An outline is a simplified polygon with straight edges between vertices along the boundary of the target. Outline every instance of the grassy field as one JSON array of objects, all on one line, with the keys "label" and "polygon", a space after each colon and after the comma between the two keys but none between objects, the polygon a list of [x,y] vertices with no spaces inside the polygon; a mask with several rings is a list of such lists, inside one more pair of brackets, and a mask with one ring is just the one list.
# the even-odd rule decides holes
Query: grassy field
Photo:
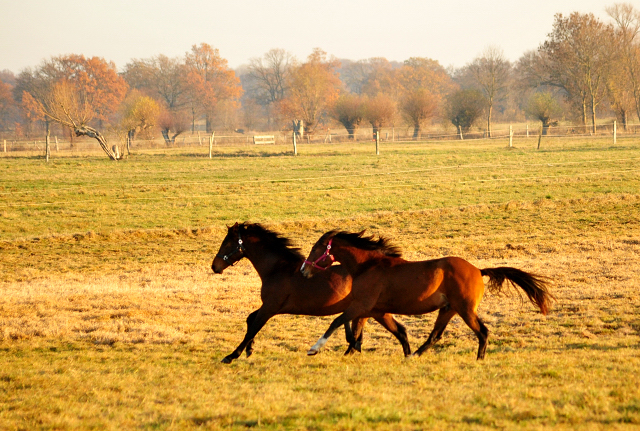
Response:
[{"label": "grassy field", "polygon": [[[289,147],[220,147],[212,158],[197,149],[147,151],[115,164],[99,154],[54,158],[47,164],[35,156],[0,157],[0,429],[306,429],[310,430],[521,429],[638,429],[640,420],[640,140],[622,140],[614,148],[607,140],[548,140],[536,151],[536,139],[521,139],[511,148],[497,141],[397,144],[384,144],[378,157],[372,144],[299,146],[299,157],[292,157]],[[367,230],[392,238],[412,261],[457,254],[479,267],[510,265],[552,277],[556,302],[549,316],[542,316],[518,296],[486,296],[478,311],[491,332],[485,361],[475,361],[477,339],[459,318],[454,318],[437,347],[418,358],[404,359],[397,341],[373,321],[366,326],[363,354],[341,356],[346,346],[342,334],[334,336],[320,356],[307,357],[305,352],[327,328],[332,318],[276,316],[256,338],[254,355],[224,366],[219,361],[236,347],[244,335],[246,316],[260,305],[260,279],[246,260],[216,276],[209,267],[228,226],[237,221],[259,222],[291,238],[306,254],[319,235],[331,229]],[[397,317],[407,326],[412,347],[417,348],[429,334],[436,315]]]}]

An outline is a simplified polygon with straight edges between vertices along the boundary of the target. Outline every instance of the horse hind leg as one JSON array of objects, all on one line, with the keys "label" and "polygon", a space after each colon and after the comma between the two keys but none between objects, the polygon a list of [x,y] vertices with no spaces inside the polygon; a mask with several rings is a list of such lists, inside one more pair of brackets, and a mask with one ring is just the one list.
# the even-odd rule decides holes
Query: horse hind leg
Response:
[{"label": "horse hind leg", "polygon": [[402,346],[405,357],[411,355],[411,348],[408,339],[406,328],[399,322],[390,314],[383,314],[385,315],[374,317],[374,319],[395,336],[398,340]]},{"label": "horse hind leg", "polygon": [[456,315],[456,311],[452,310],[449,305],[444,308],[441,308],[435,322],[434,327],[427,340],[424,344],[417,349],[414,355],[419,356],[423,353],[438,341],[440,340],[450,320]]},{"label": "horse hind leg", "polygon": [[470,312],[460,313],[460,315],[465,322],[474,332],[478,338],[479,344],[477,356],[477,360],[484,359],[487,345],[489,330],[475,312],[469,311]]}]

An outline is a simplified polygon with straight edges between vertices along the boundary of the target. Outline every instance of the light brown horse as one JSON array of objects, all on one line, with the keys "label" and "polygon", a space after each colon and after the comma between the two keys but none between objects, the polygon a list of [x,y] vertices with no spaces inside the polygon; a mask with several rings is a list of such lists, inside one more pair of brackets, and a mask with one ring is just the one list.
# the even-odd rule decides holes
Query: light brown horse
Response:
[{"label": "light brown horse", "polygon": [[[250,261],[258,273],[262,281],[261,294],[262,306],[247,317],[247,331],[243,340],[236,349],[221,361],[229,364],[246,350],[246,356],[251,356],[254,337],[271,317],[280,314],[291,314],[321,316],[331,315],[343,312],[349,305],[351,301],[352,278],[344,268],[335,267],[310,280],[301,275],[300,268],[304,258],[297,249],[290,246],[290,241],[258,224],[236,223],[228,231],[212,264],[213,271],[218,274],[245,257]],[[411,354],[405,328],[388,313],[374,313],[370,315],[394,335],[400,342],[406,355]],[[366,319],[354,319],[353,325],[359,335],[358,340],[350,339],[347,354],[360,349],[362,327],[366,324]],[[352,332],[347,320],[344,331]]]},{"label": "light brown horse", "polygon": [[[351,303],[343,313],[334,320],[327,331],[309,351],[309,355],[316,354],[335,330],[345,322],[379,313],[389,313],[407,315],[419,315],[439,310],[433,330],[427,340],[413,355],[419,355],[440,339],[450,319],[458,314],[475,333],[479,341],[477,359],[484,359],[489,331],[476,313],[484,291],[483,275],[489,277],[488,290],[499,293],[506,280],[522,289],[533,304],[537,305],[542,313],[547,314],[552,297],[547,290],[547,282],[545,278],[510,267],[503,267],[479,269],[470,263],[458,257],[446,257],[427,261],[413,262],[402,259],[398,248],[392,245],[384,238],[364,237],[364,232],[354,233],[332,231],[323,235],[313,247],[302,269],[304,275],[311,278],[337,261],[354,277]],[[354,336],[347,331],[347,338],[350,343],[354,341]]]}]

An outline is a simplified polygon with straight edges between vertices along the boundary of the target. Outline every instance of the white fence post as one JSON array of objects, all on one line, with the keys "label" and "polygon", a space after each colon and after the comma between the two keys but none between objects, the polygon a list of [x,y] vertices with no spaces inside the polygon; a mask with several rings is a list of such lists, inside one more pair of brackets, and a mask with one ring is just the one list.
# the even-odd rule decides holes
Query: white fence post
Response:
[{"label": "white fence post", "polygon": [[616,145],[617,135],[617,122],[618,121],[614,120],[613,125],[613,145]]},{"label": "white fence post", "polygon": [[509,127],[509,147],[511,148],[513,145],[513,128],[511,124]]},{"label": "white fence post", "polygon": [[296,132],[294,129],[293,134],[293,143],[294,155],[297,155],[297,147],[296,136]]}]

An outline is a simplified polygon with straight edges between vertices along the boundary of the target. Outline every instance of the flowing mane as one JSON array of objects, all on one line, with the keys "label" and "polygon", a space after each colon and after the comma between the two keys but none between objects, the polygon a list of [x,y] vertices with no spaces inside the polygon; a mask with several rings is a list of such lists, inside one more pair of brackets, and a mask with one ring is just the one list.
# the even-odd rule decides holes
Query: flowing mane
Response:
[{"label": "flowing mane", "polygon": [[364,236],[364,231],[357,233],[351,233],[343,231],[332,231],[323,235],[323,239],[331,237],[337,238],[346,241],[354,247],[364,250],[373,251],[377,251],[388,257],[401,257],[402,253],[399,247],[390,243],[388,239],[380,236],[376,240],[373,235],[369,236]]},{"label": "flowing mane", "polygon": [[292,247],[291,242],[288,238],[284,237],[277,233],[270,230],[259,224],[243,223],[238,226],[239,230],[243,236],[245,235],[258,237],[263,245],[271,251],[279,255],[288,262],[294,263],[298,263],[305,258],[301,253],[299,248]]}]

